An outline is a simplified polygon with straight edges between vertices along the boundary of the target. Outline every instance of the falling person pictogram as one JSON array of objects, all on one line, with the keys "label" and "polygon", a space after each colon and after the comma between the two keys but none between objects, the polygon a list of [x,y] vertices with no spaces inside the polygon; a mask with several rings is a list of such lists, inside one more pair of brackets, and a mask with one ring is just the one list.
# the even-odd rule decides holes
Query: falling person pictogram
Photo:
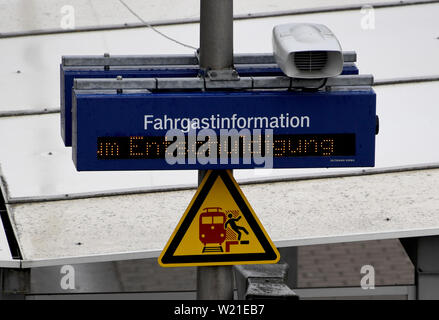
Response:
[{"label": "falling person pictogram", "polygon": [[237,218],[233,218],[233,216],[232,214],[228,214],[228,218],[229,218],[226,222],[224,226],[224,229],[227,229],[229,224],[231,228],[238,236],[238,241],[242,240],[241,239],[241,231],[242,231],[247,235],[249,234],[247,230],[243,227],[237,225],[236,222],[237,222],[241,219],[241,215]]}]

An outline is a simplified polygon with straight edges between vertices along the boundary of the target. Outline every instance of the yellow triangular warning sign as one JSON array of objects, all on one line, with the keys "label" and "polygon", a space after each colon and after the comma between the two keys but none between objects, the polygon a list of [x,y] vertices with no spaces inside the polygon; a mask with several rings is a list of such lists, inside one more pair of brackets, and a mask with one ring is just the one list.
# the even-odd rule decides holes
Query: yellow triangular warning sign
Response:
[{"label": "yellow triangular warning sign", "polygon": [[222,265],[276,263],[280,258],[279,254],[229,170],[209,170],[205,176],[196,193],[161,254],[158,260],[160,265],[166,267],[189,266],[207,266]]}]

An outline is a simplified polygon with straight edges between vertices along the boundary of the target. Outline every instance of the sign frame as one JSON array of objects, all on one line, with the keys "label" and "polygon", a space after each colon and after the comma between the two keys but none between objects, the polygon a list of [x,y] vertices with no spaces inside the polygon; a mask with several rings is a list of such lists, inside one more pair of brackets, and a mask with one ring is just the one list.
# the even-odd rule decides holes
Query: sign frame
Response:
[{"label": "sign frame", "polygon": [[[99,137],[114,136],[124,137],[129,136],[165,136],[168,128],[154,129],[151,124],[146,132],[145,115],[151,114],[158,118],[166,116],[170,118],[185,117],[189,118],[218,116],[231,118],[234,117],[269,117],[289,114],[291,116],[309,116],[310,123],[298,128],[288,127],[273,129],[273,134],[316,134],[355,134],[356,154],[349,156],[339,156],[273,157],[273,168],[318,168],[341,167],[373,167],[375,163],[376,107],[376,96],[373,89],[359,91],[309,92],[282,91],[221,92],[194,92],[101,94],[97,93],[75,93],[73,111],[73,158],[77,171],[154,170],[197,170],[220,169],[243,169],[262,168],[267,166],[241,162],[237,163],[199,163],[169,164],[163,157],[158,159],[111,159],[99,160],[97,156]],[[218,135],[220,130],[215,130]]]},{"label": "sign frame", "polygon": [[[179,77],[183,78],[196,77],[200,72],[199,66],[184,66],[186,67],[172,65],[163,67],[153,67],[149,66],[137,67],[118,66],[105,70],[103,66],[99,67],[81,66],[65,66],[61,63],[60,68],[60,96],[61,134],[65,147],[72,147],[72,104],[74,79],[85,79],[83,78],[94,79],[115,78],[118,76],[125,78],[168,78]],[[280,76],[284,75],[280,69],[275,65],[270,66],[265,64],[248,66],[236,64],[236,71],[243,77],[248,76]],[[359,71],[354,63],[344,63],[342,75],[358,75]]]}]

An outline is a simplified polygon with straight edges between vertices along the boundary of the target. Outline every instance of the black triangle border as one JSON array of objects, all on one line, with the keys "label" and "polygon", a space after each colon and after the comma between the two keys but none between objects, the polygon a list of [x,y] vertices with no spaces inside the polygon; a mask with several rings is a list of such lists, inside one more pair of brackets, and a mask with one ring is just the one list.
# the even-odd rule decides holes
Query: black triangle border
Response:
[{"label": "black triangle border", "polygon": [[[212,170],[201,190],[178,230],[161,259],[162,265],[171,264],[219,263],[243,262],[274,261],[279,257],[273,249],[271,245],[243,198],[232,180],[229,176],[226,170]],[[195,255],[173,256],[176,250],[199,210],[218,177],[222,179],[233,198],[264,250],[264,253],[259,253],[216,255],[209,254],[207,255]]]}]

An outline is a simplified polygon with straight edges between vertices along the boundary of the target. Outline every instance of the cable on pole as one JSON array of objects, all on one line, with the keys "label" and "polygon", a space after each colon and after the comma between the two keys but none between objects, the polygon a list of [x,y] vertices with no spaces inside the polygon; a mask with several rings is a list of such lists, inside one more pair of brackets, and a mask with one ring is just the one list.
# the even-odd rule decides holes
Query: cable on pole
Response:
[{"label": "cable on pole", "polygon": [[199,49],[195,47],[184,43],[167,35],[160,31],[140,17],[137,13],[128,6],[123,0],[119,0],[120,3],[132,14],[143,23],[143,24],[151,29],[163,37],[169,40],[182,46],[191,49],[196,50]]}]

